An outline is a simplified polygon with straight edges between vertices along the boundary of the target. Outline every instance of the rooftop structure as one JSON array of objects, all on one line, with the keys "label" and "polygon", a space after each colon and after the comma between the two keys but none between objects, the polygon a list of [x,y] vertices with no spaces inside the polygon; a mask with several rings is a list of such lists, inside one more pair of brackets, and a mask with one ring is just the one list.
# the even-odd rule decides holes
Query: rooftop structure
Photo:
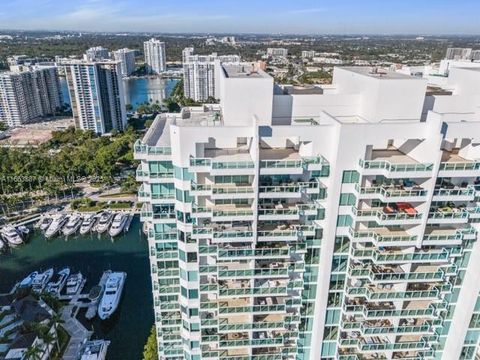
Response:
[{"label": "rooftop structure", "polygon": [[274,84],[273,79],[260,70],[243,65],[224,65],[216,63],[220,105],[184,109],[180,114],[161,114],[134,148],[134,155],[140,162],[136,178],[142,183],[138,195],[143,205],[140,216],[148,233],[159,359],[339,359],[474,359],[480,339],[477,322],[480,288],[478,280],[480,248],[478,238],[480,159],[479,71],[455,68],[448,77],[451,95],[427,95],[426,79],[365,68],[336,68],[332,85],[315,87],[316,91],[296,92]]}]

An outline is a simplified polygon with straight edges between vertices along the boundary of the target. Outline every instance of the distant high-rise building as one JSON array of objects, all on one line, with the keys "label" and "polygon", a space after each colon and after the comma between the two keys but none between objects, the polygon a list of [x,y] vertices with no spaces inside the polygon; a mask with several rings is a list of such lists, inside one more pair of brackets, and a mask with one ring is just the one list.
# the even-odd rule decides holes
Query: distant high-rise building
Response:
[{"label": "distant high-rise building", "polygon": [[451,60],[469,60],[471,57],[472,49],[470,48],[448,48],[446,54],[446,59]]},{"label": "distant high-rise building", "polygon": [[268,48],[267,51],[267,56],[272,57],[287,57],[288,55],[288,49],[284,48]]},{"label": "distant high-rise building", "polygon": [[226,44],[235,45],[236,43],[235,37],[233,36],[225,36],[220,39],[220,42]]},{"label": "distant high-rise building", "polygon": [[63,102],[57,70],[55,67],[32,67],[31,69],[19,72],[6,72],[0,73],[0,122],[4,122],[9,126],[18,126],[22,124],[48,116],[52,116],[63,104]]},{"label": "distant high-rise building", "polygon": [[223,55],[219,56],[215,53],[208,55],[193,55],[193,48],[187,48],[183,50],[182,55],[185,55],[183,64],[184,76],[184,91],[185,97],[190,98],[196,101],[204,101],[211,97],[216,97],[215,90],[215,61],[217,60],[223,63],[240,63],[240,56],[236,55]]},{"label": "distant high-rise building", "polygon": [[194,53],[194,48],[192,47],[188,47],[182,50],[182,63],[186,63],[189,56],[193,55]]},{"label": "distant high-rise building", "polygon": [[126,122],[126,114],[123,83],[121,79],[121,67],[119,62],[108,60],[93,62],[76,60],[64,63],[74,118],[76,127],[85,130],[91,130],[99,134],[108,133],[115,129],[121,131],[125,128]]},{"label": "distant high-rise building", "polygon": [[135,50],[127,49],[129,48],[123,48],[125,49],[120,49],[115,51],[113,54],[114,54],[114,58],[115,60],[120,62],[122,76],[125,77],[131,75],[135,70]]},{"label": "distant high-rise building", "polygon": [[311,59],[315,57],[315,51],[311,50],[306,50],[308,51],[302,51],[302,58],[305,59]]},{"label": "distant high-rise building", "polygon": [[153,38],[144,43],[144,50],[145,62],[146,68],[148,73],[153,74],[158,74],[166,71],[166,62],[165,43]]},{"label": "distant high-rise building", "polygon": [[88,49],[85,54],[84,58],[88,61],[93,61],[106,60],[110,58],[108,49],[107,49],[103,47],[99,46],[97,47],[93,47]]}]

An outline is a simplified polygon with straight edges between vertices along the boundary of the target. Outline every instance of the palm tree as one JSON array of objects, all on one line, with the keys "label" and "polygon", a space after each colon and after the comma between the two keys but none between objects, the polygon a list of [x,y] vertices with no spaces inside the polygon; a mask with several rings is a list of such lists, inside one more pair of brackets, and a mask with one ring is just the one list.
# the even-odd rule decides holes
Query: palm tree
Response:
[{"label": "palm tree", "polygon": [[53,343],[57,342],[57,350],[59,351],[58,347],[59,348],[57,340],[58,340],[58,336],[55,332],[55,334],[49,331],[50,332],[46,332],[42,337],[42,339],[44,343],[46,346],[45,351],[49,351],[48,350]]},{"label": "palm tree", "polygon": [[56,313],[52,315],[51,319],[51,323],[53,326],[55,330],[55,339],[58,352],[59,351],[60,351],[59,341],[58,332],[58,327],[59,325],[64,323],[64,321],[59,314]]},{"label": "palm tree", "polygon": [[34,345],[28,347],[24,355],[26,360],[37,360],[41,359],[42,351],[38,345]]}]

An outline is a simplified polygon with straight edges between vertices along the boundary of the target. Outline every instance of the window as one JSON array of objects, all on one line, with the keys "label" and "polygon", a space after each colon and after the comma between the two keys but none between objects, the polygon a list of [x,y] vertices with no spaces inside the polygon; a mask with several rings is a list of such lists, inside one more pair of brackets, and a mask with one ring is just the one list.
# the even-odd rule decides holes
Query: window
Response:
[{"label": "window", "polygon": [[340,206],[355,205],[356,201],[356,198],[354,194],[350,193],[342,193],[340,196],[340,202],[339,204]]},{"label": "window", "polygon": [[188,252],[187,255],[187,262],[192,263],[192,262],[196,262],[197,260],[197,253],[195,252]]},{"label": "window", "polygon": [[339,215],[337,219],[337,227],[348,227],[352,225],[353,221],[350,215]]},{"label": "window", "polygon": [[198,299],[198,290],[194,289],[190,289],[192,290],[188,290],[188,298],[191,299]]},{"label": "window", "polygon": [[198,272],[194,271],[188,271],[188,281],[198,281]]},{"label": "window", "polygon": [[359,179],[359,174],[357,171],[353,170],[348,170],[343,172],[342,183],[357,183]]}]

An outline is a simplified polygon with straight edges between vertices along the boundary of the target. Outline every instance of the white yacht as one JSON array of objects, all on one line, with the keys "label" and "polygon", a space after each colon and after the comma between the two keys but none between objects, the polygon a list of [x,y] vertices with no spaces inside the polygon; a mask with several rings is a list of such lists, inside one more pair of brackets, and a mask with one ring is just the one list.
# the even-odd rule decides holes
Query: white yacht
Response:
[{"label": "white yacht", "polygon": [[85,342],[80,350],[80,354],[79,360],[102,360],[106,359],[107,349],[110,343],[109,341],[103,340],[90,340]]},{"label": "white yacht", "polygon": [[1,231],[1,235],[5,242],[7,242],[10,246],[14,247],[22,244],[23,243],[23,239],[22,238],[18,232],[14,227],[10,225],[6,225]]},{"label": "white yacht", "polygon": [[117,236],[121,233],[124,228],[126,224],[128,219],[128,215],[123,213],[117,213],[114,218],[111,226],[109,231],[109,235],[113,237]]},{"label": "white yacht", "polygon": [[50,216],[46,215],[44,216],[43,216],[35,226],[41,230],[42,231],[46,231],[52,222],[53,220]]},{"label": "white yacht", "polygon": [[127,274],[124,272],[112,272],[108,277],[105,285],[105,289],[98,308],[98,314],[100,319],[104,320],[111,316],[115,311],[119,305],[123,289]]},{"label": "white yacht", "polygon": [[34,278],[31,284],[32,288],[33,291],[37,293],[41,293],[44,289],[52,277],[54,273],[54,272],[53,268],[51,268],[42,273],[37,274]]},{"label": "white yacht", "polygon": [[84,235],[91,231],[96,222],[96,219],[95,214],[88,214],[86,215],[85,215],[82,223],[80,229],[80,234],[83,235]]},{"label": "white yacht", "polygon": [[67,281],[66,286],[66,294],[69,295],[75,295],[80,289],[84,282],[84,278],[81,272],[78,272],[78,273],[70,275]]},{"label": "white yacht", "polygon": [[80,227],[82,223],[82,219],[80,215],[78,214],[73,214],[71,215],[70,215],[67,222],[62,231],[65,236],[69,236],[70,235],[75,234]]},{"label": "white yacht", "polygon": [[63,214],[57,214],[53,216],[53,220],[49,226],[44,235],[48,238],[55,236],[61,229],[67,220],[66,216]]},{"label": "white yacht", "polygon": [[54,295],[58,295],[64,287],[68,277],[70,274],[70,269],[67,267],[61,270],[56,274],[54,279],[50,282],[47,284],[46,291]]},{"label": "white yacht", "polygon": [[113,218],[113,214],[109,212],[106,211],[101,213],[100,217],[96,226],[96,231],[97,229],[98,233],[103,233],[108,230]]},{"label": "white yacht", "polygon": [[34,272],[33,272],[26,277],[19,283],[19,287],[21,288],[25,288],[31,286],[33,281],[38,274],[38,272],[36,271]]}]

